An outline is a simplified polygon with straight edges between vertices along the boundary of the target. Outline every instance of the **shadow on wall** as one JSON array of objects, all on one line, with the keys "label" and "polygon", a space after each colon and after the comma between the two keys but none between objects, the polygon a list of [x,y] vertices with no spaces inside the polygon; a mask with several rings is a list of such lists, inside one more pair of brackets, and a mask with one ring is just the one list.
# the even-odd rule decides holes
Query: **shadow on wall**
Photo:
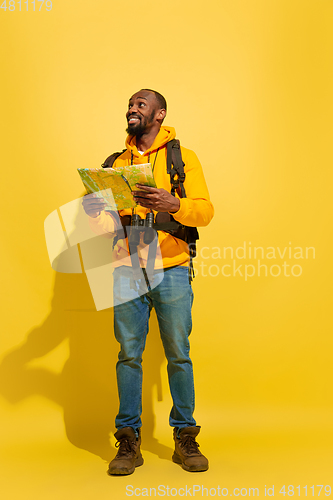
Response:
[{"label": "shadow on wall", "polygon": [[[10,403],[15,404],[32,395],[40,395],[54,401],[63,408],[64,422],[67,436],[70,442],[77,447],[88,451],[109,462],[113,458],[115,451],[110,444],[110,433],[115,432],[114,419],[118,409],[118,397],[115,370],[119,346],[113,335],[113,308],[96,311],[87,279],[86,274],[64,274],[56,273],[52,311],[43,323],[28,333],[26,341],[6,354],[0,366],[0,392]],[[157,385],[159,398],[162,398],[160,371],[164,356],[155,312],[151,318],[144,359],[143,405],[143,448],[165,459],[171,459],[172,449],[161,444],[154,438],[155,418],[153,410],[153,387]],[[60,374],[41,368],[26,366],[31,361],[46,355],[62,343],[65,339],[69,340],[70,354]]]}]

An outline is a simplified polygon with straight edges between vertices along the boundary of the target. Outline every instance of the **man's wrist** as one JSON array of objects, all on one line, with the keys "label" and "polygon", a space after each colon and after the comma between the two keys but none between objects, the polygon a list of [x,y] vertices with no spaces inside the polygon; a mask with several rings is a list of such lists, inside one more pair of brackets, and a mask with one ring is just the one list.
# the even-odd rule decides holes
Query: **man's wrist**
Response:
[{"label": "man's wrist", "polygon": [[180,200],[177,198],[175,198],[175,202],[174,203],[175,207],[171,207],[173,208],[168,212],[171,213],[175,213],[179,211],[180,207]]},{"label": "man's wrist", "polygon": [[92,218],[96,218],[100,216],[101,212],[99,211],[100,212],[95,212],[93,216],[91,213],[90,217]]}]

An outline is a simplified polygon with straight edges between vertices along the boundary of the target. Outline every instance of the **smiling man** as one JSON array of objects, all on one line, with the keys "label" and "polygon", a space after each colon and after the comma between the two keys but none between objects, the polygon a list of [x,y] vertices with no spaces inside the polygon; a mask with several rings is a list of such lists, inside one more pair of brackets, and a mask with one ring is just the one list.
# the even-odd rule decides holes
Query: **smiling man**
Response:
[{"label": "smiling man", "polygon": [[[168,363],[167,367],[169,382],[173,403],[169,418],[175,444],[175,449],[172,460],[188,471],[204,471],[208,469],[208,459],[200,452],[196,438],[200,430],[194,419],[194,388],[192,362],[189,355],[189,337],[192,327],[191,307],[193,301],[191,259],[191,236],[195,227],[208,225],[213,216],[213,210],[200,163],[194,152],[181,146],[181,158],[184,165],[184,175],[176,175],[172,181],[167,169],[167,164],[175,163],[174,157],[168,159],[168,144],[175,144],[175,128],[162,126],[166,113],[167,105],[163,96],[157,92],[149,89],[142,89],[130,98],[126,117],[128,123],[126,149],[115,161],[113,168],[135,164],[151,163],[157,188],[138,186],[139,190],[133,193],[138,205],[135,211],[143,220],[149,214],[154,214],[154,219],[172,221],[179,227],[177,231],[163,230],[159,225],[158,238],[162,259],[155,262],[155,274],[164,276],[153,289],[148,285],[147,293],[139,294],[138,289],[140,285],[134,286],[132,263],[129,253],[127,240],[119,239],[115,247],[114,294],[115,300],[114,315],[114,332],[120,347],[119,358],[116,369],[120,405],[116,420],[118,453],[109,466],[109,473],[117,475],[131,474],[143,461],[140,449],[141,442],[142,370],[141,362],[147,334],[150,311],[154,307],[158,318],[160,333]],[[116,222],[111,213],[105,211],[103,200],[89,196],[83,202],[84,209],[89,216],[91,226],[97,234],[115,232]],[[119,217],[133,216],[132,209],[119,211]],[[144,271],[147,265],[147,257],[140,255],[140,264]],[[121,300],[125,293],[126,301]]]},{"label": "smiling man", "polygon": [[[156,109],[155,109],[157,101],[161,109],[161,123],[166,115],[166,103],[164,98],[159,94],[155,93],[155,102],[151,103],[151,93],[146,91],[141,91],[138,96],[132,97],[129,103],[127,115],[128,127],[125,131],[130,135],[138,137],[143,135],[147,135],[150,126],[156,126],[154,119]],[[135,100],[137,100],[138,111],[133,111],[133,106],[135,106]],[[150,108],[150,116],[148,116],[149,112]]]}]

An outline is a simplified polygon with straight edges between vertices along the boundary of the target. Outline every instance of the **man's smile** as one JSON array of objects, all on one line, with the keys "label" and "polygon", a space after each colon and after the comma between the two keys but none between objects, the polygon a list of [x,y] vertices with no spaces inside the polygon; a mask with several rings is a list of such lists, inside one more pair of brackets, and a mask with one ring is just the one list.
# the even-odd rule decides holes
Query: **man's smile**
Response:
[{"label": "man's smile", "polygon": [[128,123],[131,124],[132,124],[136,123],[140,121],[140,118],[136,116],[130,116],[128,119]]}]

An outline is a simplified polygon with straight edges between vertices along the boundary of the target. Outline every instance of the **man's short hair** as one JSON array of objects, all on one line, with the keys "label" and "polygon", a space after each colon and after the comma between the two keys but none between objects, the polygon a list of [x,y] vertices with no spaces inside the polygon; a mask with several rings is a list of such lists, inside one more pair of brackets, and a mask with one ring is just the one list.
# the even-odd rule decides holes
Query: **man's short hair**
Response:
[{"label": "man's short hair", "polygon": [[162,95],[158,92],[154,90],[150,89],[141,89],[147,91],[154,93],[159,106],[163,109],[167,110],[167,105],[166,100],[163,95]]}]

